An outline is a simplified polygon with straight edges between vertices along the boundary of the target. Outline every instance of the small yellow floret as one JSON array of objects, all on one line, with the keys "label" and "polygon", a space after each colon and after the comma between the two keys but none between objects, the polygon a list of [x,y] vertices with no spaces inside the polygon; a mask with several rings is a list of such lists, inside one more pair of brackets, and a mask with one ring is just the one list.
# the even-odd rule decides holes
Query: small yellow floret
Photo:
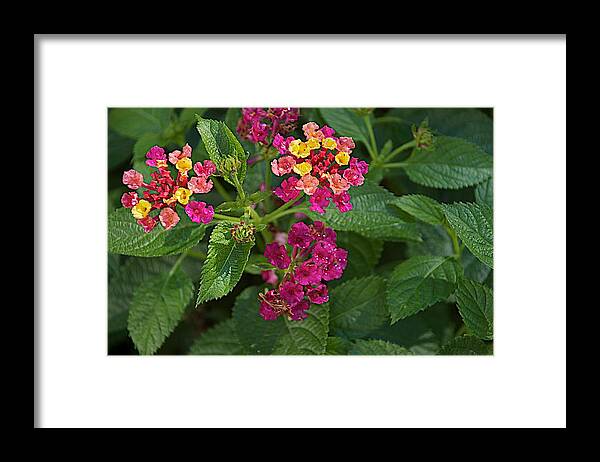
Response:
[{"label": "small yellow floret", "polygon": [[303,163],[297,164],[293,167],[294,172],[298,173],[299,175],[303,176],[311,172],[312,170],[312,166],[310,163],[306,162],[301,162]]},{"label": "small yellow floret", "polygon": [[335,161],[340,165],[348,165],[350,157],[348,153],[344,152],[338,152],[338,153],[335,157]]},{"label": "small yellow floret", "polygon": [[150,211],[152,206],[151,205],[147,200],[142,199],[130,210],[132,210],[132,214],[137,220],[142,219],[146,217]]},{"label": "small yellow floret", "polygon": [[297,157],[304,158],[310,154],[310,150],[307,143],[303,142],[300,140],[294,140],[289,144],[289,149],[290,153]]},{"label": "small yellow floret", "polygon": [[325,138],[322,142],[322,146],[327,149],[331,150],[336,149],[337,145],[335,141],[331,138]]},{"label": "small yellow floret", "polygon": [[309,149],[310,150],[317,149],[320,147],[320,143],[318,139],[314,138],[309,138],[306,143]]},{"label": "small yellow floret", "polygon": [[189,204],[188,203],[191,195],[191,191],[189,189],[185,188],[178,188],[174,195],[179,203],[183,205]]},{"label": "small yellow floret", "polygon": [[181,158],[176,164],[176,167],[180,173],[187,173],[192,167],[192,162],[190,158],[187,157],[183,157],[185,158]]}]

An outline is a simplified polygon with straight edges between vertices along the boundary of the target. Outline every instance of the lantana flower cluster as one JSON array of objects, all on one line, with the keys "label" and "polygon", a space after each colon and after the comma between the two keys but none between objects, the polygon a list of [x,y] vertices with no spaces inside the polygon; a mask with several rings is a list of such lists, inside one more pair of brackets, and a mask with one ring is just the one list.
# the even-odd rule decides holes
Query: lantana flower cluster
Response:
[{"label": "lantana flower cluster", "polygon": [[332,201],[341,212],[346,212],[352,209],[349,190],[352,186],[361,186],[364,182],[364,176],[368,171],[369,166],[366,162],[350,155],[355,147],[353,139],[349,137],[334,137],[335,131],[326,125],[321,128],[314,122],[309,122],[302,127],[306,140],[296,139],[292,136],[285,138],[281,134],[276,134],[272,144],[282,155],[271,162],[271,171],[278,176],[294,173],[299,176],[291,176],[286,179],[273,191],[282,201],[287,202],[296,199],[302,190],[309,196],[310,210],[323,214]]},{"label": "lantana flower cluster", "polygon": [[[292,320],[302,320],[306,318],[311,303],[318,304],[326,303],[329,299],[328,290],[326,282],[341,278],[346,267],[348,251],[336,246],[336,232],[319,221],[315,221],[311,226],[301,222],[296,223],[291,227],[287,237],[287,244],[292,248],[289,256],[287,247],[279,242],[274,242],[267,245],[264,254],[268,261],[279,270],[284,272],[278,287],[259,294],[260,304],[259,313],[264,320],[274,320],[281,316],[285,316]],[[269,275],[272,283],[278,279],[274,271]]]},{"label": "lantana flower cluster", "polygon": [[242,108],[242,116],[237,125],[237,132],[242,138],[254,143],[269,144],[273,137],[279,134],[286,135],[295,129],[295,123],[298,119],[299,115],[299,108]]},{"label": "lantana flower cluster", "polygon": [[[206,159],[203,163],[198,162],[193,165],[191,160],[192,148],[187,144],[180,150],[174,150],[167,155],[164,149],[158,146],[153,146],[146,154],[146,164],[157,169],[151,175],[152,181],[146,183],[142,174],[134,169],[123,172],[122,181],[132,191],[124,193],[121,198],[122,205],[131,210],[132,214],[144,231],[149,232],[159,223],[168,230],[176,226],[180,219],[176,209],[178,204],[184,207],[185,212],[194,223],[208,223],[212,220],[214,213],[213,207],[204,202],[190,200],[193,194],[209,193],[213,186],[213,182],[208,178],[216,172],[216,165],[211,161]],[[173,164],[178,174],[174,179],[168,163]],[[197,176],[190,177],[188,172],[193,169]],[[151,213],[158,209],[158,214]]]}]

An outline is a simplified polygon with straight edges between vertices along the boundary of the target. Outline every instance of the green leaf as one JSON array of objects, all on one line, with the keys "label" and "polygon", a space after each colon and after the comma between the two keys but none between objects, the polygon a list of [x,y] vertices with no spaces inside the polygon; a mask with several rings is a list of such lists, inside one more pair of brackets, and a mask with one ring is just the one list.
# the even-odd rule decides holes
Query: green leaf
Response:
[{"label": "green leaf", "polygon": [[354,345],[348,354],[353,355],[412,355],[412,352],[401,346],[382,340],[356,340]]},{"label": "green leaf", "polygon": [[455,290],[457,281],[461,274],[462,269],[454,259],[449,257],[417,256],[409,259],[397,266],[388,280],[388,287],[386,297],[393,323],[410,316],[448,298]]},{"label": "green leaf", "polygon": [[170,230],[165,230],[161,225],[157,225],[152,231],[146,233],[133,217],[130,210],[125,208],[120,208],[109,214],[108,223],[108,250],[112,253],[143,257],[152,257],[179,254],[196,245],[204,237],[206,226],[191,222],[187,216],[183,217],[176,227]]},{"label": "green leaf", "polygon": [[369,238],[398,241],[405,240],[420,242],[420,236],[414,223],[408,223],[399,216],[398,210],[390,205],[394,200],[394,195],[382,187],[367,180],[363,185],[351,191],[351,201],[353,208],[350,212],[340,213],[332,203],[323,215],[311,211],[307,212],[311,220],[320,220],[337,231],[352,231]]},{"label": "green leaf", "polygon": [[461,277],[458,283],[456,295],[458,310],[466,326],[473,335],[485,340],[491,340],[493,337],[493,293],[489,288],[479,283]]},{"label": "green leaf", "polygon": [[259,313],[259,309],[260,303],[258,297],[259,291],[258,287],[252,286],[243,290],[236,299],[233,311],[233,316],[234,324],[237,336],[244,347],[250,354],[265,355],[271,354],[277,342],[286,330],[283,319],[279,318],[275,320],[264,320]]},{"label": "green leaf", "polygon": [[163,146],[166,144],[166,140],[160,134],[152,133],[148,133],[141,136],[136,142],[133,148],[133,161],[145,162],[147,152],[155,145],[159,146]]},{"label": "green leaf", "polygon": [[214,228],[210,237],[207,256],[202,269],[202,277],[196,305],[214,299],[220,298],[228,294],[238,282],[243,272],[249,256],[250,251],[255,242],[238,242],[234,240],[231,231],[232,225],[228,223],[220,223]]},{"label": "green leaf", "polygon": [[479,184],[475,188],[474,192],[475,196],[475,201],[480,204],[484,204],[492,208],[493,206],[493,178],[491,178]]},{"label": "green leaf", "polygon": [[109,129],[108,138],[108,171],[131,159],[134,142],[129,138],[121,135]]},{"label": "green leaf", "polygon": [[491,208],[484,204],[466,203],[455,203],[453,204],[444,204],[443,206],[446,217],[450,225],[471,252],[476,257],[491,268],[493,268],[493,212]]},{"label": "green leaf", "polygon": [[370,334],[369,338],[386,340],[404,347],[418,355],[432,355],[437,353],[441,346],[453,338],[457,328],[455,317],[456,308],[454,304],[440,303],[405,319],[400,320],[393,325],[385,326]]},{"label": "green leaf", "polygon": [[473,108],[396,108],[389,111],[386,116],[400,118],[408,126],[413,124],[417,125],[426,118],[428,119],[430,128],[434,129],[434,134],[438,134],[462,138],[481,147],[487,153],[492,154],[493,142],[493,122],[491,118],[479,109]]},{"label": "green leaf", "polygon": [[350,341],[343,339],[339,337],[327,337],[327,344],[325,354],[328,355],[347,355],[352,345]]},{"label": "green leaf", "polygon": [[224,202],[217,206],[215,210],[217,212],[225,212],[237,210],[241,210],[251,205],[254,205],[259,203],[270,197],[272,193],[269,191],[258,191],[243,199],[237,199],[236,201],[232,201]]},{"label": "green leaf", "polygon": [[422,238],[422,242],[408,242],[406,245],[406,255],[409,257],[423,255],[448,256],[454,255],[454,251],[452,241],[443,225],[431,225],[423,223],[417,223],[417,228]]},{"label": "green leaf", "polygon": [[183,108],[179,116],[179,121],[186,129],[196,122],[196,114],[202,116],[206,112],[207,108]]},{"label": "green leaf", "polygon": [[492,174],[492,157],[475,145],[459,138],[438,137],[432,150],[416,150],[414,154],[404,162],[404,167],[409,178],[416,183],[426,186],[437,188],[458,189],[474,185],[490,178]]},{"label": "green leaf", "polygon": [[318,305],[313,304],[307,312],[309,316],[305,319],[300,321],[291,321],[286,318],[284,320],[286,329],[273,353],[277,355],[320,355],[325,353],[329,328],[329,308],[328,304]]},{"label": "green leaf", "polygon": [[463,267],[465,277],[480,283],[484,283],[492,271],[490,267],[483,263],[477,258],[466,248],[464,248],[461,257],[461,263]]},{"label": "green leaf", "polygon": [[438,354],[441,355],[493,355],[492,345],[486,343],[473,336],[465,335],[463,336],[457,337],[441,348]]},{"label": "green leaf", "polygon": [[244,271],[250,274],[260,275],[262,271],[277,270],[277,268],[268,262],[268,261],[264,255],[258,254],[251,254],[245,267]]},{"label": "green leaf", "polygon": [[361,141],[366,144],[369,144],[369,133],[362,118],[349,109],[343,108],[320,108],[321,115],[325,119],[326,123],[336,131],[336,136],[340,137],[342,136],[351,137],[356,141]]},{"label": "green leaf", "polygon": [[139,352],[144,355],[150,355],[156,352],[166,339],[173,331],[181,319],[186,307],[192,298],[194,289],[192,282],[183,270],[176,268],[169,272],[154,276],[146,280],[134,290],[128,321],[128,328],[130,336]]},{"label": "green leaf", "polygon": [[109,110],[109,127],[124,136],[136,139],[147,133],[151,133],[160,134],[169,126],[174,109],[166,108],[114,108]]},{"label": "green leaf", "polygon": [[162,258],[131,258],[118,268],[108,284],[108,330],[109,334],[116,332],[127,330],[127,319],[134,290],[145,281],[164,272],[169,271],[173,264],[168,259]]},{"label": "green leaf", "polygon": [[343,275],[343,280],[348,280],[354,278],[372,274],[372,271],[379,261],[383,248],[383,241],[373,239],[369,239],[352,232],[339,232],[337,235],[337,244],[348,251],[348,263]]},{"label": "green leaf", "polygon": [[235,186],[237,181],[241,185],[245,179],[247,167],[247,155],[239,141],[224,122],[210,119],[204,119],[198,116],[197,129],[203,141],[210,158],[215,164],[219,173],[223,176],[226,181]]},{"label": "green leaf", "polygon": [[209,329],[194,341],[189,351],[188,355],[242,355],[246,353],[235,332],[235,327],[233,319],[229,319],[220,323]]},{"label": "green leaf", "polygon": [[389,321],[389,313],[385,303],[385,291],[386,287],[385,280],[378,276],[370,276],[351,280],[333,289],[330,294],[330,327],[332,331],[342,331],[347,337],[362,337],[377,329]]},{"label": "green leaf", "polygon": [[402,210],[423,222],[434,225],[440,225],[445,223],[445,218],[443,210],[440,204],[435,200],[426,196],[415,194],[410,195],[405,195],[397,198],[392,202]]}]

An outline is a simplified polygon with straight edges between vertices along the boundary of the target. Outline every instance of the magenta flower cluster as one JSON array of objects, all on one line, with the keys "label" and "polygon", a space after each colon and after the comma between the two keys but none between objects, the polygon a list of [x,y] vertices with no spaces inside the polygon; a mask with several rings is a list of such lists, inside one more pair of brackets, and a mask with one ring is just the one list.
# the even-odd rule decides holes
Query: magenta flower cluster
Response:
[{"label": "magenta flower cluster", "polygon": [[295,129],[295,123],[298,119],[299,115],[299,108],[242,108],[242,116],[237,125],[237,132],[242,138],[254,143],[270,144],[276,134],[287,134]]},{"label": "magenta flower cluster", "polygon": [[316,221],[311,226],[301,222],[293,224],[288,234],[287,243],[291,248],[291,255],[288,254],[288,248],[283,244],[276,242],[271,243],[266,246],[264,254],[268,261],[279,270],[284,272],[281,281],[278,287],[259,294],[260,304],[260,314],[264,320],[274,320],[281,316],[286,316],[291,320],[301,320],[306,318],[311,303],[318,304],[326,303],[329,299],[326,282],[341,278],[346,267],[348,251],[336,246],[336,234],[331,228],[327,228],[322,222]]}]

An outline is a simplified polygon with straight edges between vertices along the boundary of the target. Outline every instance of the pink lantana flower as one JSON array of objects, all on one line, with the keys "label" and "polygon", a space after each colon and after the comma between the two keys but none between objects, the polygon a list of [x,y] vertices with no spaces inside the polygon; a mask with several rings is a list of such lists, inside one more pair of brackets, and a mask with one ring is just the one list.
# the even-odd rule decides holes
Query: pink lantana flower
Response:
[{"label": "pink lantana flower", "polygon": [[271,270],[266,270],[268,271],[261,271],[261,276],[263,280],[265,283],[273,286],[277,285],[277,283],[279,279],[275,271]]},{"label": "pink lantana flower", "polygon": [[295,187],[299,190],[303,190],[307,195],[312,196],[316,191],[319,186],[319,180],[315,177],[309,174],[306,174],[299,179]]},{"label": "pink lantana flower", "polygon": [[336,239],[337,237],[335,231],[331,228],[325,226],[323,222],[319,221],[315,221],[310,227],[311,233],[314,240],[319,241],[323,240],[328,242],[336,246]]},{"label": "pink lantana flower", "polygon": [[308,260],[303,263],[295,269],[294,273],[294,277],[297,282],[303,285],[317,284],[320,283],[322,276],[322,270],[320,266],[313,260]]},{"label": "pink lantana flower", "polygon": [[185,212],[193,222],[198,223],[202,223],[207,224],[213,219],[214,211],[213,207],[201,201],[190,201],[185,207]]},{"label": "pink lantana flower", "polygon": [[324,214],[327,207],[328,207],[330,199],[334,196],[333,195],[330,190],[323,188],[318,188],[315,193],[311,196],[309,201],[311,205],[310,205],[309,209],[316,212],[320,214]]},{"label": "pink lantana flower", "polygon": [[[347,251],[336,246],[336,239],[335,232],[318,221],[309,226],[304,223],[295,223],[290,229],[288,235],[288,244],[293,248],[289,257],[285,246],[277,243],[271,243],[267,245],[264,254],[271,263],[279,269],[275,273],[285,270],[278,287],[260,294],[259,298],[261,303],[259,313],[266,320],[273,320],[281,316],[285,316],[289,319],[298,321],[306,318],[311,303],[319,304],[326,303],[329,299],[327,285],[322,282],[340,278],[347,264]],[[263,274],[264,280],[268,278],[277,283],[277,279]]]},{"label": "pink lantana flower", "polygon": [[[279,135],[274,138],[273,144],[282,156],[272,161],[271,166],[273,173],[278,176],[287,174],[291,165],[290,175],[297,174],[299,177],[291,176],[287,179],[295,178],[295,187],[310,196],[310,210],[323,214],[334,195],[339,195],[347,191],[353,186],[361,186],[365,181],[364,176],[368,171],[368,163],[350,155],[355,147],[355,142],[350,136],[335,137],[335,131],[329,126],[320,127],[314,122],[307,122],[302,128],[306,139],[285,138]],[[286,202],[296,197],[289,194],[289,183],[283,183],[272,192]],[[345,194],[335,200],[339,211],[349,211],[352,207]],[[289,161],[290,156],[295,164]]]},{"label": "pink lantana flower", "polygon": [[304,222],[299,222],[292,225],[289,232],[287,241],[289,245],[303,249],[309,248],[314,239],[311,230]]},{"label": "pink lantana flower", "polygon": [[145,218],[137,220],[137,223],[143,228],[144,232],[149,233],[156,225],[158,221],[157,217],[152,217],[148,214]]},{"label": "pink lantana flower", "polygon": [[350,195],[345,191],[332,197],[332,201],[337,207],[340,212],[344,213],[350,211],[353,207],[350,201]]},{"label": "pink lantana flower", "polygon": [[302,285],[289,281],[284,281],[279,287],[279,291],[284,301],[291,305],[294,305],[301,301],[304,297],[304,290]]},{"label": "pink lantana flower", "polygon": [[355,186],[361,186],[364,182],[364,177],[362,173],[356,168],[351,167],[343,171],[343,177],[350,185]]},{"label": "pink lantana flower", "polygon": [[289,151],[289,146],[290,142],[294,140],[294,136],[290,136],[286,138],[279,134],[276,134],[273,141],[273,146],[276,148],[281,155],[286,155]]},{"label": "pink lantana flower", "polygon": [[299,108],[242,108],[242,116],[237,125],[237,132],[243,138],[254,143],[268,144],[271,140],[275,146],[275,141],[276,137],[278,145],[282,140],[277,136],[285,135],[291,132],[295,127],[295,123],[298,119],[299,115]]},{"label": "pink lantana flower", "polygon": [[298,181],[297,177],[289,177],[281,183],[281,185],[273,190],[273,193],[283,201],[288,202],[295,199],[300,195],[300,191],[295,188]]},{"label": "pink lantana flower", "polygon": [[347,251],[341,248],[337,248],[333,253],[333,257],[331,261],[327,264],[323,266],[322,271],[322,276],[323,280],[328,281],[340,278],[347,265]]},{"label": "pink lantana flower", "polygon": [[283,301],[279,293],[275,290],[270,290],[263,294],[262,294],[259,312],[260,316],[265,320],[274,320],[278,318],[281,313],[280,306],[284,306]]},{"label": "pink lantana flower", "polygon": [[290,311],[290,316],[291,320],[295,321],[299,321],[307,318],[308,316],[307,312],[310,307],[309,301],[305,299],[297,304],[291,306]]},{"label": "pink lantana flower", "polygon": [[320,284],[313,287],[308,287],[306,293],[311,303],[318,304],[322,304],[328,302],[329,299],[327,286],[324,284]]},{"label": "pink lantana flower", "polygon": [[366,175],[368,173],[369,167],[367,162],[360,160],[356,158],[352,158],[349,163],[349,166],[354,168],[358,170],[362,175]]},{"label": "pink lantana flower", "polygon": [[208,177],[216,173],[216,165],[210,160],[206,160],[202,163],[200,162],[196,162],[193,167],[194,172],[199,176],[203,176]]},{"label": "pink lantana flower", "polygon": [[135,192],[127,192],[122,195],[121,199],[121,203],[124,207],[129,209],[136,205],[138,202],[139,198],[137,192],[133,191]]},{"label": "pink lantana flower", "polygon": [[337,149],[343,152],[350,154],[355,147],[355,144],[352,138],[348,137],[341,137],[337,139]]},{"label": "pink lantana flower", "polygon": [[350,183],[339,174],[336,173],[329,176],[329,184],[335,196],[340,193],[346,191],[350,188]]},{"label": "pink lantana flower", "polygon": [[152,167],[156,167],[161,165],[161,161],[166,163],[166,157],[164,149],[158,146],[153,146],[146,154],[146,159],[147,157],[146,164]]},{"label": "pink lantana flower", "polygon": [[264,255],[271,264],[276,267],[280,269],[286,269],[290,266],[291,260],[284,246],[274,242],[266,245],[265,248]]},{"label": "pink lantana flower", "polygon": [[291,173],[293,168],[296,163],[295,159],[291,156],[285,156],[278,159],[274,159],[271,163],[271,170],[276,176],[280,176]]},{"label": "pink lantana flower", "polygon": [[189,190],[193,193],[206,193],[210,192],[213,186],[213,182],[202,175],[203,176],[198,176],[194,177],[189,180],[187,186]]},{"label": "pink lantana flower", "polygon": [[159,215],[159,219],[163,227],[167,230],[172,228],[177,225],[180,220],[180,218],[176,211],[172,209],[167,207],[162,209]]},{"label": "pink lantana flower", "polygon": [[[186,143],[181,150],[175,150],[169,153],[169,161],[175,168],[170,167],[164,149],[159,146],[152,146],[146,154],[146,164],[157,169],[150,174],[151,182],[145,183],[142,174],[133,169],[123,172],[123,183],[131,189],[143,188],[142,193],[131,192],[123,194],[121,200],[122,206],[131,210],[133,216],[146,232],[150,231],[160,222],[165,229],[172,229],[181,220],[176,208],[188,206],[186,212],[192,221],[199,223],[207,223],[211,221],[214,214],[213,206],[208,206],[203,202],[190,201],[192,194],[207,193],[212,189],[213,183],[207,179],[212,174],[216,173],[216,168],[213,162],[208,160],[203,163],[197,163],[195,170],[200,172],[197,177],[190,178],[189,173],[192,168],[191,156],[192,148]],[[159,212],[149,215],[154,209]]]},{"label": "pink lantana flower", "polygon": [[139,172],[133,169],[124,172],[122,177],[122,181],[124,185],[128,186],[128,188],[133,189],[139,189],[142,185],[144,181],[143,175]]}]

